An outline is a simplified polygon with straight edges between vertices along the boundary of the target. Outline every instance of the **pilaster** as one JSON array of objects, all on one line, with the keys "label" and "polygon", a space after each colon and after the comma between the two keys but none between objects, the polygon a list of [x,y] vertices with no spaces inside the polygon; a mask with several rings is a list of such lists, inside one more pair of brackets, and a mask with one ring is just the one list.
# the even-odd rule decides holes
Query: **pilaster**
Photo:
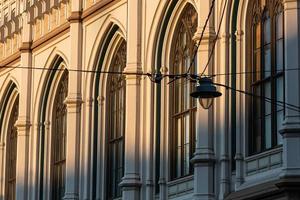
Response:
[{"label": "pilaster", "polygon": [[[162,79],[161,84],[161,114],[160,119],[161,117],[160,131],[161,129],[160,136],[160,150],[159,155],[160,153],[160,159],[159,182],[158,180],[160,194],[159,192],[159,200],[163,200],[167,199],[168,191],[167,193],[168,165],[168,136],[167,138],[168,130],[168,124],[166,119],[168,119],[168,110],[167,112],[169,99],[168,100],[169,97],[164,94],[168,94],[168,79]],[[166,66],[161,66],[161,71],[160,69],[161,74],[167,74],[169,70]]]},{"label": "pilaster", "polygon": [[[300,60],[299,53],[300,43],[299,6],[299,1],[295,0],[283,0],[284,8],[284,25],[285,47],[284,45],[285,59],[285,102],[296,106],[299,108],[300,104],[300,73],[289,69],[296,69],[300,67]],[[283,167],[282,178],[300,176],[300,158],[296,152],[300,152],[300,113],[299,109],[290,109],[286,105],[285,112],[285,118],[283,123],[283,127],[280,131],[283,137]]]},{"label": "pilaster", "polygon": [[31,123],[30,115],[31,113],[31,102],[32,90],[31,92],[32,84],[32,70],[28,68],[32,67],[32,53],[30,49],[31,44],[32,40],[32,26],[29,22],[29,17],[30,13],[24,12],[22,15],[23,20],[22,43],[20,50],[21,52],[21,66],[25,68],[19,70],[21,81],[19,91],[20,91],[19,104],[19,116],[16,125],[18,132],[17,146],[16,177],[16,200],[26,200],[28,191],[28,175],[29,141],[29,134]]},{"label": "pilaster", "polygon": [[[221,148],[219,150],[220,152],[220,183],[219,200],[224,199],[230,190],[230,182],[229,175],[230,171],[229,166],[229,142],[228,125],[229,121],[228,118],[229,108],[228,101],[229,103],[228,90],[224,87],[220,87],[219,90],[223,95],[217,99],[216,104],[217,108],[216,112],[218,124],[217,122],[215,126],[218,126],[216,133],[219,138],[217,145]],[[216,72],[222,74],[228,73],[229,65],[229,43],[230,35],[225,32],[222,34],[220,48],[221,50],[220,55],[220,59],[219,61],[220,65]],[[218,82],[225,85],[229,85],[228,76],[218,76]],[[224,21],[223,30],[226,30],[226,24]]]},{"label": "pilaster", "polygon": [[[213,108],[206,110],[202,108],[199,102],[197,102],[196,125],[196,146],[194,156],[191,161],[194,167],[194,191],[193,198],[196,200],[215,200],[214,189],[214,172],[215,156],[213,144],[213,123]],[[206,65],[211,49],[211,42],[215,37],[213,14],[212,14],[208,23],[201,43],[198,50],[197,57],[197,64],[198,68],[197,71],[201,73]],[[198,26],[196,34],[195,32],[194,40],[198,43],[202,31],[211,6],[212,4],[212,0],[203,1],[197,0],[198,14]],[[212,72],[212,64],[210,64],[205,74]]]},{"label": "pilaster", "polygon": [[[234,159],[235,159],[236,167],[236,174],[235,187],[236,189],[243,183],[245,178],[244,169],[244,158],[245,154],[244,149],[244,145],[243,147],[244,141],[243,134],[236,134],[236,153]],[[237,122],[236,132],[239,133],[245,133],[243,124],[245,123],[245,107],[244,109],[245,101],[245,95],[237,92],[236,97],[236,105],[238,105],[236,114]],[[235,34],[236,34],[236,40],[237,58],[237,73],[244,71],[243,62],[243,42],[244,32],[241,30],[237,30]],[[237,76],[236,79],[237,86],[236,87],[240,90],[244,90],[243,79],[245,77],[239,76]]]},{"label": "pilaster", "polygon": [[[124,176],[120,185],[122,188],[122,200],[136,200],[140,199],[140,189],[141,185],[140,172],[140,134],[140,120],[141,84],[141,75],[126,75],[126,105],[125,128],[125,167]],[[127,2],[127,28],[128,32],[127,39],[127,65],[124,72],[134,73],[138,73],[142,72],[141,63],[141,13],[142,0],[132,0]]]},{"label": "pilaster", "polygon": [[[79,199],[79,172],[80,150],[81,116],[82,96],[81,91],[82,77],[82,73],[78,73],[77,71],[69,71],[68,97],[65,102],[67,106],[67,131],[66,154],[66,171],[65,194],[64,199]],[[70,23],[70,52],[71,50],[69,69],[76,70],[82,70],[82,47],[83,35],[81,14],[82,10],[82,1],[72,1],[71,14],[70,18],[68,19]]]}]

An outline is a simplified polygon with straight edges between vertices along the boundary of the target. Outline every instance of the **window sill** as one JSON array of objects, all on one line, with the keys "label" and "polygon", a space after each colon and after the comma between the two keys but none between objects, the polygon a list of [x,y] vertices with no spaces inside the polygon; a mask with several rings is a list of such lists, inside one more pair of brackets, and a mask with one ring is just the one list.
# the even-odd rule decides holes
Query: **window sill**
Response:
[{"label": "window sill", "polygon": [[246,176],[249,176],[268,171],[269,170],[281,167],[282,165],[282,146],[278,146],[278,147],[261,153],[247,157],[245,158],[246,168]]},{"label": "window sill", "polygon": [[171,181],[167,183],[168,189],[168,196],[171,197],[178,197],[184,195],[189,194],[193,192],[194,184],[194,175],[190,175],[185,177],[184,177]]}]

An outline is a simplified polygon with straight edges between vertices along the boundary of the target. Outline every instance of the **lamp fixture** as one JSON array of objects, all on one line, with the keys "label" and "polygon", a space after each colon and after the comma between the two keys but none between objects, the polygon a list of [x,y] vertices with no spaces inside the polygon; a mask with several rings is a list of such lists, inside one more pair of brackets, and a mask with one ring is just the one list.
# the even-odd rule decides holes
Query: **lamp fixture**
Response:
[{"label": "lamp fixture", "polygon": [[212,106],[213,102],[213,99],[222,95],[222,93],[218,92],[211,78],[207,77],[203,77],[199,79],[196,88],[196,90],[189,95],[194,98],[198,98],[200,104],[204,109],[208,109]]}]

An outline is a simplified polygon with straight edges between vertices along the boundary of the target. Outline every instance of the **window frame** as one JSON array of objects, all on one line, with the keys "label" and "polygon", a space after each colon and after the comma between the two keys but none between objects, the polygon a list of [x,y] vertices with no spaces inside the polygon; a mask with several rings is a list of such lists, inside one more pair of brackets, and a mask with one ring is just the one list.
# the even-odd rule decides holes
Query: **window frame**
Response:
[{"label": "window frame", "polygon": [[[51,199],[60,199],[64,197],[65,193],[65,186],[66,180],[65,182],[66,168],[66,144],[67,138],[66,140],[67,134],[67,108],[64,102],[67,97],[68,93],[68,72],[64,70],[62,77],[61,77],[55,94],[53,106],[52,111],[53,115],[52,116],[52,123],[51,146],[51,168],[50,172],[51,174]],[[60,140],[63,138],[64,145],[62,150],[59,146],[57,149],[57,145],[61,145]],[[59,160],[55,160],[57,155],[63,156]],[[58,180],[59,184],[55,184],[58,176]],[[59,115],[56,114],[59,109],[60,111]],[[60,194],[61,189],[63,190],[63,194]]]},{"label": "window frame", "polygon": [[[119,185],[124,174],[125,160],[125,125],[126,103],[126,85],[125,76],[121,74],[115,74],[107,76],[107,87],[106,91],[107,101],[107,110],[108,116],[107,123],[108,127],[106,144],[107,146],[107,171],[108,177],[115,177],[117,173],[112,171],[114,163],[111,159],[118,159],[121,157],[122,161],[121,168],[122,172],[122,176],[117,184],[111,183],[113,178],[107,178],[106,182],[107,184],[106,191],[107,195],[106,195],[109,200],[121,197],[122,195],[122,191]],[[116,72],[119,71],[124,71],[126,64],[126,41],[122,39],[117,47],[112,59],[109,69]],[[115,133],[114,119],[116,117],[121,117],[122,121],[121,132],[118,136],[117,133],[119,130]],[[114,113],[114,106],[116,106],[116,111],[120,111],[120,102],[123,106],[123,113],[116,115]],[[119,148],[120,142],[122,147],[122,155],[119,155]],[[112,148],[117,149],[117,153],[112,153]],[[122,98],[118,95],[122,94]],[[115,165],[119,165],[119,162],[116,164]],[[119,98],[114,98],[117,96]],[[117,137],[114,137],[115,134]],[[120,168],[116,169],[119,170]],[[112,87],[115,86],[115,88]]]},{"label": "window frame", "polygon": [[[267,1],[264,6],[261,0],[256,0],[254,3],[251,18],[251,43],[250,41],[251,46],[250,50],[251,54],[251,72],[252,72],[248,81],[249,89],[253,95],[250,99],[249,128],[250,133],[249,150],[248,154],[252,155],[278,147],[278,136],[277,123],[278,101],[277,96],[278,87],[276,81],[283,77],[283,83],[282,87],[283,93],[283,102],[285,102],[284,92],[285,94],[285,80],[284,72],[285,68],[284,63],[284,48],[282,50],[282,56],[283,64],[282,69],[279,73],[277,70],[277,64],[276,60],[277,56],[277,41],[282,39],[282,47],[284,47],[284,16],[283,6],[281,1]],[[267,99],[266,98],[264,88],[266,83],[270,83],[271,91],[271,101],[271,131],[270,135],[271,139],[271,145],[268,149],[266,145],[266,137],[265,122],[266,118],[265,113],[266,109],[265,104]],[[260,113],[261,118],[260,125],[260,142],[256,141],[257,136],[255,132],[256,132],[254,116],[255,110],[254,99],[259,99]],[[265,64],[265,46],[270,45],[270,74],[268,77],[264,77]],[[265,33],[264,31],[266,18],[265,13],[269,11],[270,27],[270,43],[265,44]],[[256,50],[260,51],[260,76],[258,81],[253,81],[253,77],[257,75],[255,72],[256,67],[255,56]],[[279,40],[277,37],[277,16],[282,13],[282,36]],[[255,27],[256,24],[260,24],[260,39],[259,50],[256,47],[256,41],[257,37]],[[254,89],[257,85],[260,89],[259,97],[256,96]],[[283,118],[285,108],[283,104]],[[280,12],[277,10],[280,6]]]},{"label": "window frame", "polygon": [[[191,175],[193,172],[193,168],[190,160],[192,157],[195,149],[196,133],[196,113],[197,111],[196,100],[190,97],[189,94],[186,96],[181,94],[186,94],[185,88],[186,84],[190,91],[194,90],[195,83],[179,79],[173,82],[169,86],[170,90],[170,99],[169,103],[170,113],[169,119],[170,123],[169,129],[170,135],[170,143],[169,147],[170,157],[170,166],[170,176],[171,180],[179,179]],[[172,67],[170,69],[172,74],[181,73],[189,67],[195,48],[195,42],[193,38],[195,31],[196,33],[198,16],[197,12],[191,4],[187,4],[180,15],[176,24],[175,31],[173,34],[170,55],[170,62]],[[181,35],[180,29],[185,29],[186,39],[185,49],[178,49],[178,44],[182,40],[177,40]],[[185,120],[187,115],[189,119],[189,142],[185,144],[185,139],[187,131],[185,129]],[[178,133],[176,121],[180,119],[180,133],[181,141],[179,146],[178,144]],[[182,50],[180,62],[177,66],[176,62],[177,50]],[[185,145],[189,145],[189,158],[185,158]],[[189,164],[188,173],[185,173],[185,159],[188,159]],[[195,63],[191,68],[191,73],[196,73],[197,66]],[[179,98],[181,102],[178,111],[176,109],[177,105],[175,100]],[[179,147],[180,149],[180,161],[178,161],[177,152]],[[176,94],[176,86],[179,86],[180,94]],[[192,21],[184,21],[185,19],[192,19],[192,17],[197,17]],[[185,109],[185,102],[189,105]],[[176,70],[175,65],[180,68]],[[180,169],[180,173],[178,173],[178,166]],[[191,43],[187,43],[189,39]],[[188,55],[185,54],[187,50]],[[186,82],[183,84],[180,82]],[[180,168],[178,165],[179,162]]]},{"label": "window frame", "polygon": [[[7,130],[6,141],[6,154],[5,175],[5,199],[12,200],[10,199],[15,199],[16,191],[16,169],[17,149],[17,144],[18,134],[17,127],[15,127],[15,124],[18,118],[19,108],[19,97],[17,97],[17,98],[14,102],[9,118]],[[14,163],[12,164],[15,166],[11,166],[11,163],[8,161],[11,160],[14,159]],[[11,188],[13,192],[12,195],[14,196],[10,196],[10,190]],[[9,151],[14,148],[14,152]],[[9,174],[11,173],[13,174],[10,178]],[[13,137],[10,136],[13,134]],[[13,158],[10,157],[15,157]],[[9,186],[12,185],[11,187]]]}]

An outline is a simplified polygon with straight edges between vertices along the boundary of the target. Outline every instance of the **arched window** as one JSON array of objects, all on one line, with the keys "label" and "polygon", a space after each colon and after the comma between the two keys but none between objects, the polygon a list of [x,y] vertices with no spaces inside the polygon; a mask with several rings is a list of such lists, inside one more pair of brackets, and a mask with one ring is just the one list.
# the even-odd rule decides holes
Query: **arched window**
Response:
[{"label": "arched window", "polygon": [[[190,93],[194,87],[194,85],[184,79],[179,79],[170,84],[170,133],[171,167],[171,178],[173,179],[188,175],[192,173],[192,169],[190,161],[194,152],[195,140],[195,133],[196,105],[196,101],[190,97]],[[178,21],[173,38],[172,43],[170,63],[171,65],[170,70],[172,74],[181,74],[186,72],[190,65],[195,49],[195,45],[193,38],[197,28],[197,13],[193,6],[189,4],[185,8]],[[191,69],[191,73],[197,73],[195,64]]]},{"label": "arched window", "polygon": [[[108,150],[107,160],[108,158],[107,171],[108,171],[107,178],[108,183],[107,186],[107,193],[108,199],[113,199],[121,196],[121,190],[119,184],[124,174],[124,145],[125,123],[125,104],[126,90],[125,79],[124,75],[119,74],[113,74],[108,76],[107,89],[107,96],[108,122],[108,138],[107,142]],[[119,72],[123,72],[126,65],[126,42],[122,41],[115,53],[111,62],[110,71]]]},{"label": "arched window", "polygon": [[256,0],[253,6],[252,13],[252,49],[251,47],[252,67],[251,80],[249,80],[250,91],[257,96],[251,97],[250,122],[250,154],[257,153],[274,147],[281,142],[280,136],[278,132],[282,123],[284,114],[284,107],[277,102],[284,102],[284,58],[283,45],[284,41],[283,30],[283,6],[281,0]]},{"label": "arched window", "polygon": [[52,197],[51,199],[55,200],[59,200],[63,198],[65,191],[65,182],[66,146],[67,117],[67,111],[66,106],[64,102],[67,96],[68,90],[68,73],[65,71],[59,83],[54,102],[53,111],[52,124],[53,122],[52,129],[52,153],[51,158],[52,188]]},{"label": "arched window", "polygon": [[17,149],[17,129],[15,126],[15,124],[18,118],[19,101],[18,98],[17,98],[13,106],[9,120],[7,136],[6,141],[6,178],[5,191],[6,189],[5,195],[5,199],[9,200],[13,200],[15,199],[16,189],[16,169]]}]

